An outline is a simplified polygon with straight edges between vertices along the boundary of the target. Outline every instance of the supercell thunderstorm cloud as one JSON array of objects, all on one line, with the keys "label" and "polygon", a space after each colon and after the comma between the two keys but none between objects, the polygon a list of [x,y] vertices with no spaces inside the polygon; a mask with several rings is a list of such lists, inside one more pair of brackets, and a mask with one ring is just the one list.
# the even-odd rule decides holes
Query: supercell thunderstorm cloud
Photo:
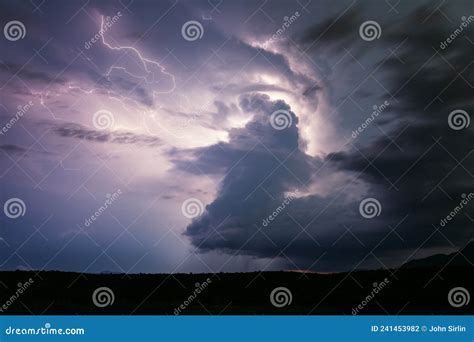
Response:
[{"label": "supercell thunderstorm cloud", "polygon": [[474,178],[474,134],[471,119],[474,112],[474,13],[471,1],[401,1],[396,5],[381,1],[335,1],[330,7],[317,0],[282,1],[130,1],[44,1],[45,3],[2,1],[0,14],[4,28],[0,43],[0,198],[3,211],[0,217],[0,270],[56,270],[86,272],[207,272],[301,270],[328,272],[397,267],[412,259],[459,250],[472,239]]}]

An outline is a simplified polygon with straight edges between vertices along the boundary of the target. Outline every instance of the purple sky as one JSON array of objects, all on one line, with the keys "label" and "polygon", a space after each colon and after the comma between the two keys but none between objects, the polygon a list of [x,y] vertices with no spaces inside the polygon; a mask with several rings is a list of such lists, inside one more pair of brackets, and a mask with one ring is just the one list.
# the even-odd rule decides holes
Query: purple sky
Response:
[{"label": "purple sky", "polygon": [[[41,4],[2,1],[0,9],[4,33],[0,42],[0,185],[0,197],[4,210],[0,218],[0,269],[55,269],[88,272],[202,272],[305,269],[332,271],[398,266],[409,259],[456,250],[472,238],[473,209],[469,194],[473,192],[473,131],[468,122],[473,111],[473,20],[470,1],[452,1],[441,6],[435,1],[402,2],[366,1],[362,4],[354,1],[134,1],[128,3],[113,1],[47,1]],[[440,222],[465,200],[461,208],[444,226]],[[20,205],[20,217],[7,204],[12,198]],[[453,127],[453,117],[461,120],[461,127]]]}]

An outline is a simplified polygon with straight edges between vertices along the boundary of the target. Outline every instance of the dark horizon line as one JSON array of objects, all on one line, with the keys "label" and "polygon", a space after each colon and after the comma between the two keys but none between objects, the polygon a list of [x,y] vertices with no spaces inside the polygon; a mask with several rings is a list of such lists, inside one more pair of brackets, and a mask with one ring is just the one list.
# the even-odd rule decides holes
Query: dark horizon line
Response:
[{"label": "dark horizon line", "polygon": [[20,269],[4,270],[0,270],[0,273],[13,272],[33,272],[37,273],[42,272],[56,272],[80,274],[101,275],[158,275],[183,274],[187,275],[204,274],[228,274],[251,273],[277,273],[281,272],[294,273],[317,274],[319,275],[336,274],[341,274],[355,272],[364,272],[390,270],[394,270],[399,269],[413,261],[427,259],[436,256],[448,256],[455,253],[459,253],[472,243],[474,246],[474,238],[471,238],[464,246],[457,249],[457,250],[447,254],[443,253],[435,253],[425,257],[409,259],[396,267],[384,268],[383,267],[371,269],[364,268],[340,271],[318,271],[299,269],[286,269],[275,271],[264,271],[258,270],[254,271],[234,272],[218,271],[220,272],[178,272],[174,273],[166,272],[118,272],[106,270],[97,272],[87,272],[63,270],[54,269],[42,270],[33,269],[29,270]]}]

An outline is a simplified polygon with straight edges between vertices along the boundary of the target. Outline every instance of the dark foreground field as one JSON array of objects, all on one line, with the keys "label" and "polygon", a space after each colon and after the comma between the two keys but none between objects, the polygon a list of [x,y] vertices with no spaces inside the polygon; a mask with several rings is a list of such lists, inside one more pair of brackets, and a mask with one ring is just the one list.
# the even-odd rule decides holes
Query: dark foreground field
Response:
[{"label": "dark foreground field", "polygon": [[[327,274],[284,272],[200,274],[136,274],[132,275],[112,274],[86,274],[59,272],[0,272],[0,303],[10,303],[0,308],[0,314],[139,314],[156,314],[173,315],[180,305],[189,304],[179,313],[188,315],[229,314],[291,314],[340,314],[351,315],[358,305],[364,306],[356,314],[450,314],[474,314],[472,302],[455,309],[448,301],[448,292],[455,287],[463,287],[473,294],[474,285],[474,267],[449,267],[403,268],[397,270],[363,271],[348,273]],[[114,300],[112,304],[102,308],[95,306],[92,299],[93,293],[98,287],[108,287],[114,292]],[[271,304],[270,294],[276,287],[286,287],[292,292],[291,304],[278,308]],[[18,283],[25,284],[31,277],[34,282],[15,299],[11,297],[19,287]],[[195,293],[196,283],[203,284],[210,277],[211,283],[190,301],[189,296]],[[374,286],[383,282],[387,283],[377,294],[373,293]],[[373,298],[366,299],[372,293]]]}]

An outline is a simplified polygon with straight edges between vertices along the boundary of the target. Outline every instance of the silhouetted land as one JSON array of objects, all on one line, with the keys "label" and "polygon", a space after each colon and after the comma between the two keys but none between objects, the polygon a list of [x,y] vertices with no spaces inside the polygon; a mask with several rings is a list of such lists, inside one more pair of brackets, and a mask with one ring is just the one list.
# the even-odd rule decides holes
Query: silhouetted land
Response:
[{"label": "silhouetted land", "polygon": [[[455,287],[463,287],[474,295],[474,244],[472,242],[458,252],[447,255],[437,255],[409,262],[398,269],[326,274],[291,272],[268,272],[201,274],[84,274],[54,271],[22,271],[0,272],[0,314],[158,314],[171,315],[183,304],[180,313],[188,315],[227,314],[288,314],[292,315],[315,314],[340,314],[351,315],[356,307],[363,305],[356,314],[422,314],[447,315],[474,314],[474,306],[472,301],[458,308],[451,306],[448,300],[448,292]],[[287,287],[292,293],[292,303],[279,309],[270,302],[270,294],[276,287]],[[94,305],[92,298],[94,291],[100,287],[109,287],[114,293],[115,299],[112,305],[101,308]],[[209,285],[196,294],[196,284],[203,284],[207,281]],[[24,288],[30,277],[34,282],[18,295],[18,288]],[[195,299],[189,299],[195,293]],[[16,293],[18,298],[11,297]],[[374,294],[376,286],[379,290]]]},{"label": "silhouetted land", "polygon": [[[460,308],[454,308],[447,301],[448,292],[454,287],[462,286],[473,293],[474,267],[448,267],[442,268],[428,268],[370,271],[362,271],[350,273],[325,274],[285,272],[198,274],[137,274],[133,275],[111,274],[85,274],[58,272],[0,272],[1,289],[0,305],[8,300],[18,287],[17,283],[24,283],[31,277],[35,282],[1,314],[156,314],[173,315],[174,309],[180,306],[193,292],[197,283],[203,283],[208,277],[213,281],[189,305],[181,314],[258,314],[344,314],[349,315],[374,289],[373,283],[380,283],[387,277],[389,282],[358,314],[474,314],[472,302]],[[96,288],[105,286],[112,289],[116,299],[110,307],[98,308],[92,303],[92,294]],[[269,299],[272,289],[283,286],[291,290],[293,298],[291,305],[280,308],[273,307]]]}]

